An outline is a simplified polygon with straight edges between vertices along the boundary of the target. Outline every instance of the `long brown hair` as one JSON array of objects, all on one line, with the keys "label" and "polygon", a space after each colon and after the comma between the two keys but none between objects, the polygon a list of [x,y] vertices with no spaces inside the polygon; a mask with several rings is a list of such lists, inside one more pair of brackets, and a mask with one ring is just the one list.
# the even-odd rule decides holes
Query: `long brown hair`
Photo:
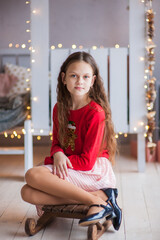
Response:
[{"label": "long brown hair", "polygon": [[[103,146],[103,149],[107,149],[109,152],[109,159],[113,164],[114,162],[115,154],[117,146],[114,129],[111,117],[111,112],[109,103],[106,95],[101,76],[100,76],[98,67],[94,59],[89,53],[83,52],[75,52],[68,57],[62,65],[60,71],[58,78],[57,93],[58,115],[59,128],[58,137],[60,143],[62,148],[64,148],[65,139],[68,122],[69,110],[72,104],[71,95],[62,81],[62,72],[65,74],[70,64],[77,61],[83,61],[87,63],[92,67],[93,71],[93,75],[96,75],[96,80],[95,78],[94,84],[92,88],[90,88],[89,95],[90,98],[97,103],[102,107],[105,113],[105,130],[103,140],[101,146]],[[103,145],[106,143],[106,146]]]}]

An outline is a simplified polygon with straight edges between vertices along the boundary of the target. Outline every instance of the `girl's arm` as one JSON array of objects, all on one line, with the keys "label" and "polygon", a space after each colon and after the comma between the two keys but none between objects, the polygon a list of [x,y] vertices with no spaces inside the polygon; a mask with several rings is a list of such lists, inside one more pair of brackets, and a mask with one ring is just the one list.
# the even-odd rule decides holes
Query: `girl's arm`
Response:
[{"label": "girl's arm", "polygon": [[54,174],[60,177],[61,178],[65,179],[68,175],[68,170],[67,172],[68,167],[73,168],[71,163],[67,156],[62,152],[56,152],[53,157],[54,157],[53,170],[53,174]]},{"label": "girl's arm", "polygon": [[54,156],[47,159],[50,160],[52,162],[53,166],[53,173],[61,178],[65,179],[68,175],[67,168],[73,168],[71,163],[67,156],[65,155],[63,150],[60,146],[58,138],[58,129],[57,112],[57,106],[56,104],[53,110],[53,138],[52,145],[50,153],[51,156]]}]

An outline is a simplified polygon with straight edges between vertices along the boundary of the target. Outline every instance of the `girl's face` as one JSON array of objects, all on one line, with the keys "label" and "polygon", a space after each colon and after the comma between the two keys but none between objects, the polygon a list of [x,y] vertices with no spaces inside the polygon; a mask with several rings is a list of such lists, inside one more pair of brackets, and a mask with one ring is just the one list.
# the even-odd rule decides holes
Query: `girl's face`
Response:
[{"label": "girl's face", "polygon": [[64,73],[62,73],[62,80],[63,82],[66,86],[71,95],[71,97],[83,97],[88,96],[88,93],[90,89],[93,85],[96,77],[93,73],[92,67],[87,63],[83,61],[78,61],[69,65],[68,70],[67,68],[66,74]]}]

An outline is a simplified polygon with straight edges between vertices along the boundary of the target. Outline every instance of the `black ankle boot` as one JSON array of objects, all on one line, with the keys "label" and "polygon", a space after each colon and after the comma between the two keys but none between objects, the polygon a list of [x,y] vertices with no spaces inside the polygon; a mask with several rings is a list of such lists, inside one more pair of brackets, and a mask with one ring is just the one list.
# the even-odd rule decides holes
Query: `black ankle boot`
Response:
[{"label": "black ankle boot", "polygon": [[117,230],[119,230],[120,224],[121,226],[122,216],[122,212],[117,203],[116,199],[118,195],[118,191],[117,189],[107,188],[109,189],[105,188],[107,189],[101,189],[106,195],[108,198],[107,202],[110,202],[112,204],[116,218],[115,216],[112,220],[114,229]]}]

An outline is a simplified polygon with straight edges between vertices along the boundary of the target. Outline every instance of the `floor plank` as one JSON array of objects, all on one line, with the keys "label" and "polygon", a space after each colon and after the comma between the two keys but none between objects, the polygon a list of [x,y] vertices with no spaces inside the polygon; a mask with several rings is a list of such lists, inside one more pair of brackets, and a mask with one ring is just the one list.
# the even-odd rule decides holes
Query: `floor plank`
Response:
[{"label": "floor plank", "polygon": [[[147,163],[145,173],[137,173],[137,161],[130,154],[128,146],[124,146],[120,150],[120,154],[117,158],[114,170],[116,174],[117,184],[119,191],[118,202],[123,212],[123,217],[121,227],[118,232],[113,229],[113,225],[99,240],[144,240],[160,240],[160,234],[159,226],[160,218],[160,168],[160,163]],[[35,207],[22,201],[20,194],[20,190],[24,183],[24,165],[23,156],[0,156],[0,240],[22,240],[26,239],[41,240],[49,239],[56,240],[87,240],[87,228],[78,226],[78,220],[66,219],[58,218],[54,221],[51,224],[31,238],[26,235],[24,230],[25,220],[29,217],[33,217],[38,220]],[[44,160],[44,157],[49,154],[49,147],[34,147],[34,165]]]}]

